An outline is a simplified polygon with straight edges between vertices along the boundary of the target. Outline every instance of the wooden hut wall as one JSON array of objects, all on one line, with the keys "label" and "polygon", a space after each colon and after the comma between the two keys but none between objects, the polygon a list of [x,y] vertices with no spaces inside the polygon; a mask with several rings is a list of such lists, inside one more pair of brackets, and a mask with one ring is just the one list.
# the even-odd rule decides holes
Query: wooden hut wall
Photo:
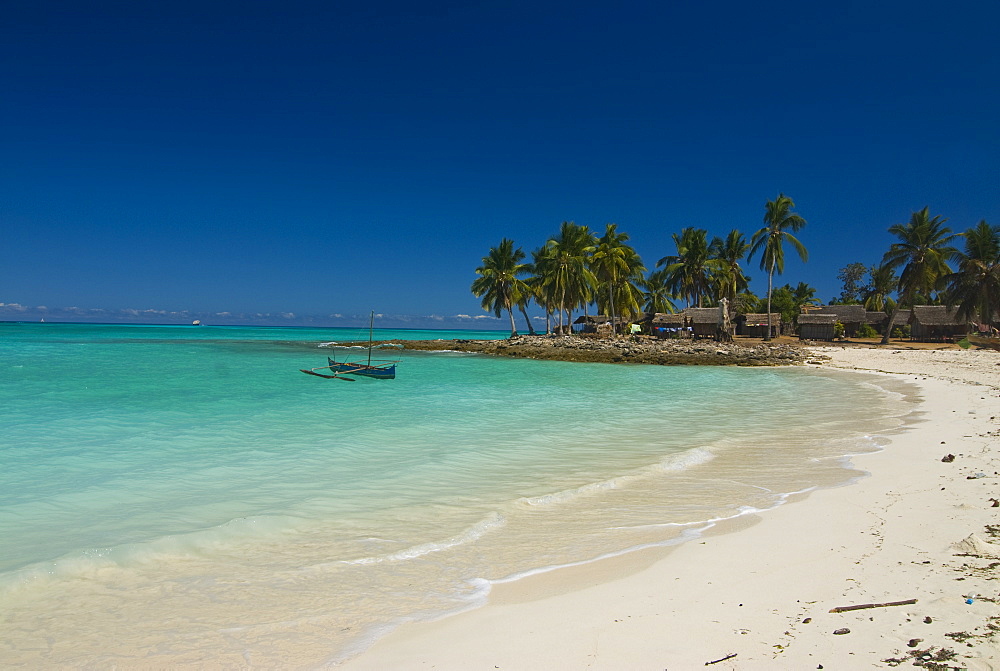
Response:
[{"label": "wooden hut wall", "polygon": [[799,338],[805,340],[828,340],[832,341],[836,336],[836,317],[832,315],[804,314],[799,316]]},{"label": "wooden hut wall", "polygon": [[911,328],[911,340],[926,341],[936,341],[960,337],[965,335],[968,331],[968,324],[955,318],[955,308],[949,309],[944,306],[915,306],[912,311],[910,320]]},{"label": "wooden hut wall", "polygon": [[[744,336],[749,337],[764,338],[767,334],[767,314],[747,314],[738,318],[737,327],[738,334]],[[777,337],[781,332],[781,321],[780,314],[776,313],[772,313],[772,337]]]},{"label": "wooden hut wall", "polygon": [[676,313],[672,314],[664,313],[656,313],[651,320],[651,326],[653,335],[660,339],[669,338],[686,337],[687,335],[685,319],[683,314]]},{"label": "wooden hut wall", "polygon": [[715,337],[718,329],[719,313],[719,308],[688,308],[684,312],[692,329],[692,334],[695,338],[704,337]]},{"label": "wooden hut wall", "polygon": [[823,340],[832,341],[835,337],[835,324],[820,324],[801,324],[799,338],[805,340]]},{"label": "wooden hut wall", "polygon": [[879,334],[883,334],[889,319],[889,315],[885,312],[871,311],[866,312],[865,322],[874,328]]}]

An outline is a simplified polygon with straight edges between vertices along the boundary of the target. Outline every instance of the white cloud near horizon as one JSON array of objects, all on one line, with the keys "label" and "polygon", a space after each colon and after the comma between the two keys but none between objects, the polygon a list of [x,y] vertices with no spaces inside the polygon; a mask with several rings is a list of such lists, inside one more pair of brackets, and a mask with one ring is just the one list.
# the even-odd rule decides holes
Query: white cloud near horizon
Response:
[{"label": "white cloud near horizon", "polygon": [[[15,321],[30,321],[42,319],[49,321],[125,323],[168,323],[185,324],[197,320],[206,325],[310,326],[317,328],[343,326],[351,327],[367,323],[371,313],[357,314],[331,313],[324,315],[303,315],[292,312],[250,313],[219,311],[168,310],[152,308],[123,308],[119,309],[70,307],[54,308],[42,305],[31,307],[18,303],[0,302],[0,321],[6,316]],[[506,316],[499,319],[490,314],[470,315],[466,314],[444,315],[439,314],[411,315],[379,313],[376,317],[384,328],[400,327],[438,329],[451,327],[464,328],[476,322],[476,328],[490,328],[493,321],[498,331],[506,328]],[[545,317],[533,317],[537,321]]]}]

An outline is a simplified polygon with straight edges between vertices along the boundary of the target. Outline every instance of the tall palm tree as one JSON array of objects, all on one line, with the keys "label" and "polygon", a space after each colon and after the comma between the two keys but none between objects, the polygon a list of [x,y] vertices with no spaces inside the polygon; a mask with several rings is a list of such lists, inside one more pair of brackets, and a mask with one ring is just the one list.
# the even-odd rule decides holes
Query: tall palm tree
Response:
[{"label": "tall palm tree", "polygon": [[[642,290],[645,268],[637,252],[629,246],[625,260],[629,271],[616,282],[613,292],[613,301],[618,319],[620,324],[630,322],[642,312],[642,306],[644,295]],[[599,310],[609,306],[605,305],[602,292],[602,299],[598,304]]]},{"label": "tall palm tree", "polygon": [[[882,264],[893,269],[903,266],[897,284],[899,300],[890,317],[889,324],[893,324],[900,305],[912,306],[914,298],[918,293],[930,298],[933,292],[942,288],[944,279],[951,271],[947,263],[959,251],[949,244],[956,236],[944,223],[948,220],[940,216],[930,217],[929,208],[925,207],[921,211],[912,213],[909,221],[905,224],[895,224],[887,230],[900,240],[893,243],[883,257]],[[888,344],[891,328],[887,328],[880,344]]]},{"label": "tall palm tree", "polygon": [[552,284],[546,279],[552,274],[551,265],[551,257],[546,246],[532,251],[532,261],[528,266],[531,275],[525,280],[533,295],[534,300],[545,310],[546,322],[546,333],[551,335],[552,331],[551,317],[557,303]]},{"label": "tall palm tree", "polygon": [[[625,243],[630,239],[627,233],[617,233],[617,224],[609,223],[603,236],[599,239],[589,260],[593,272],[607,298],[607,311],[611,319],[613,333],[617,333],[617,325],[616,294],[619,299],[619,306],[622,299],[628,303],[628,311],[630,315],[637,310],[637,303],[635,281],[645,270],[640,258],[633,248]],[[599,310],[603,301],[599,299]]]},{"label": "tall palm tree", "polygon": [[956,255],[959,270],[945,278],[949,282],[947,302],[949,306],[958,304],[956,316],[960,319],[970,320],[975,319],[982,323],[990,323],[1000,310],[1000,226],[991,226],[984,220],[961,235],[965,238],[964,250]]},{"label": "tall palm tree", "polygon": [[795,205],[791,198],[782,193],[773,201],[767,201],[765,205],[764,226],[752,236],[748,259],[752,258],[756,253],[761,252],[760,268],[768,273],[768,293],[767,302],[768,328],[765,340],[770,340],[772,331],[771,310],[773,279],[775,272],[781,274],[784,269],[784,242],[790,243],[804,262],[808,260],[808,253],[805,247],[791,232],[798,232],[806,225],[806,221],[800,216],[792,211]]},{"label": "tall palm tree", "polygon": [[476,296],[482,298],[482,308],[491,311],[499,318],[503,309],[507,311],[510,319],[511,333],[512,338],[517,335],[512,309],[518,297],[530,291],[529,286],[518,276],[526,272],[526,265],[519,262],[526,256],[520,248],[515,249],[512,239],[503,238],[497,247],[492,247],[488,255],[482,259],[482,265],[474,270],[478,276],[471,285],[471,291]]},{"label": "tall palm tree", "polygon": [[868,272],[870,281],[863,289],[862,302],[866,310],[875,312],[892,311],[896,302],[891,298],[891,294],[895,289],[898,279],[893,268],[887,265],[871,266]]},{"label": "tall palm tree", "polygon": [[[520,312],[525,320],[528,329],[529,335],[536,335],[533,325],[527,311],[527,307],[529,303],[535,296],[534,290],[527,280],[531,278],[527,278],[523,280],[523,286],[519,287],[514,296],[514,302]],[[524,264],[525,268],[524,272],[531,272],[530,268],[532,264]]]},{"label": "tall palm tree", "polygon": [[650,313],[671,313],[676,312],[676,306],[673,301],[676,297],[669,289],[666,269],[663,268],[650,272],[648,276],[638,283],[642,289],[642,296],[644,303],[643,309]]},{"label": "tall palm tree", "polygon": [[663,266],[667,270],[668,285],[672,290],[685,298],[688,308],[694,303],[701,307],[703,297],[708,294],[713,271],[717,270],[721,264],[710,256],[707,230],[690,227],[683,229],[680,234],[672,235],[678,253],[660,259],[657,263],[657,267]]},{"label": "tall palm tree", "polygon": [[587,265],[587,256],[593,252],[596,240],[588,227],[569,222],[562,222],[558,236],[548,241],[546,245],[543,282],[553,291],[559,311],[559,332],[564,333],[564,313],[570,323],[572,309],[590,300],[597,283],[596,277]]},{"label": "tall palm tree", "polygon": [[740,264],[750,247],[742,233],[734,228],[724,239],[717,237],[713,238],[709,248],[710,256],[718,262],[715,277],[719,298],[724,297],[728,299],[731,305],[737,294],[746,290],[749,285],[749,280],[744,273]]}]

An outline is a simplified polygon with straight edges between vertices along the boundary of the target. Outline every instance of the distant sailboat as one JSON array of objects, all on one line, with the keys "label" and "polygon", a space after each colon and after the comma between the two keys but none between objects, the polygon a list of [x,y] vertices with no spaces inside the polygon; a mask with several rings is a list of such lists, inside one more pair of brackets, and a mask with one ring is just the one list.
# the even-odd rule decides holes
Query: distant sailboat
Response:
[{"label": "distant sailboat", "polygon": [[[310,369],[299,369],[304,373],[329,379],[340,379],[354,382],[353,378],[342,376],[346,374],[356,375],[378,379],[394,379],[398,360],[372,360],[374,311],[372,311],[370,319],[369,334],[369,341],[367,351],[367,361],[337,361],[332,357],[328,357],[328,366],[318,367]],[[327,374],[316,371],[328,370],[333,374]]]}]

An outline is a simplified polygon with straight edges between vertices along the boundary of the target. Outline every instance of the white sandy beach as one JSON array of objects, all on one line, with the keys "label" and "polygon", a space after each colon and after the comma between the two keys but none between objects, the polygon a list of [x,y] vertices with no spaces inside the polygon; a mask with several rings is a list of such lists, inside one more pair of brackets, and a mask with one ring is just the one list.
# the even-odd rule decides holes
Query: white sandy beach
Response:
[{"label": "white sandy beach", "polygon": [[[852,458],[853,464],[871,475],[846,486],[814,492],[763,514],[721,525],[702,538],[669,550],[650,550],[580,567],[543,574],[495,587],[488,606],[436,622],[405,624],[344,665],[348,669],[688,669],[709,667],[716,669],[879,669],[926,659],[943,665],[932,668],[1000,669],[1000,506],[1000,408],[1000,352],[975,350],[849,349],[825,346],[812,351],[830,358],[821,365],[901,376],[922,389],[917,421],[895,435],[886,450]],[[835,607],[912,600],[917,603],[832,613]],[[972,535],[998,545],[960,548],[955,545]]]}]

